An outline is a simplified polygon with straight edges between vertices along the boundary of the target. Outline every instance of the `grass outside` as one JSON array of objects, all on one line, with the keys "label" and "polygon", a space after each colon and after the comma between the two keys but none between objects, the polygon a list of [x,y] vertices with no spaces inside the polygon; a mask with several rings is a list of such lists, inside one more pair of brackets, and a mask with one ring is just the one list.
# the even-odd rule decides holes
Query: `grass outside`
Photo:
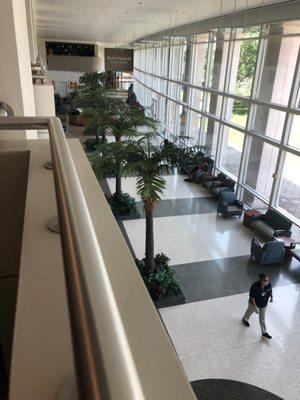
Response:
[{"label": "grass outside", "polygon": [[[244,139],[244,134],[232,128],[229,128],[228,135],[228,145],[229,145],[235,149],[240,152],[242,152]],[[242,127],[246,126],[247,119],[247,115],[240,115],[234,114],[233,116],[232,114],[231,122]]]}]

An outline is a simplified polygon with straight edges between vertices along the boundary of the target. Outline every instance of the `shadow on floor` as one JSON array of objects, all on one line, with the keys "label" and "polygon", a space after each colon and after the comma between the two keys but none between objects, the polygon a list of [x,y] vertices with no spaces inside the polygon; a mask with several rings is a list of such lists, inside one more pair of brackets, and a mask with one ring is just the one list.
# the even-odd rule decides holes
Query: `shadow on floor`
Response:
[{"label": "shadow on floor", "polygon": [[196,395],[199,400],[284,400],[279,397],[267,391],[252,385],[245,383],[231,380],[217,379],[208,379],[206,380],[200,380],[191,382],[192,387]]}]

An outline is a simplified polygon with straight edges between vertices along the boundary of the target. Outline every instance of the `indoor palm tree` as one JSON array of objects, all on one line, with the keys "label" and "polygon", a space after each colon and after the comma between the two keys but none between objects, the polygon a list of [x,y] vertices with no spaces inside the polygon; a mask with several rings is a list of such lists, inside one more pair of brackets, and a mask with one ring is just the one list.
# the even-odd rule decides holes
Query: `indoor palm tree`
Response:
[{"label": "indoor palm tree", "polygon": [[106,73],[90,72],[92,73],[86,73],[80,78],[79,82],[80,84],[74,99],[74,106],[82,109],[82,115],[87,117],[87,124],[85,129],[85,133],[94,134],[97,144],[99,141],[100,136],[103,143],[105,140],[105,136],[108,125],[111,118],[113,107],[113,100],[107,97],[106,81],[107,77]]},{"label": "indoor palm tree", "polygon": [[115,138],[115,144],[107,144],[107,150],[106,154],[109,155],[109,150],[113,153],[115,153],[115,166],[114,170],[115,182],[115,197],[121,201],[122,193],[121,181],[122,173],[122,163],[125,161],[124,156],[126,156],[126,151],[129,152],[132,147],[124,144],[124,140],[129,140],[130,141],[144,134],[138,131],[139,128],[145,128],[154,129],[156,121],[149,117],[144,116],[140,110],[130,108],[123,101],[115,101],[113,105],[113,115],[108,124],[108,128]]},{"label": "indoor palm tree", "polygon": [[153,300],[158,300],[160,297],[173,295],[178,296],[181,292],[179,283],[176,277],[175,272],[169,265],[170,259],[163,253],[154,255],[154,232],[153,215],[155,208],[160,201],[166,185],[163,175],[168,173],[168,167],[163,152],[159,149],[151,144],[152,136],[153,135],[149,134],[132,143],[131,158],[127,165],[128,172],[137,176],[137,192],[141,198],[144,204],[146,228],[145,241],[145,258],[141,260],[136,260],[137,265],[150,294]]},{"label": "indoor palm tree", "polygon": [[158,150],[151,143],[151,136],[147,136],[137,141],[133,144],[134,148],[132,152],[133,156],[131,162],[127,167],[130,173],[137,176],[137,192],[143,201],[146,219],[145,259],[145,268],[149,277],[154,271],[155,266],[154,261],[154,239],[153,212],[155,207],[159,202],[166,186],[166,182],[162,176],[163,175],[168,173],[168,164],[166,163],[162,152]]},{"label": "indoor palm tree", "polygon": [[[93,169],[98,177],[112,176],[118,173],[122,176],[137,176],[137,192],[143,201],[146,219],[145,252],[145,259],[136,261],[141,274],[152,298],[156,300],[160,297],[167,295],[176,295],[180,294],[180,285],[176,278],[174,270],[169,267],[169,260],[167,256],[163,254],[158,254],[154,257],[154,232],[153,215],[155,208],[160,200],[166,185],[163,175],[168,173],[168,164],[162,151],[151,144],[154,134],[150,133],[146,133],[140,137],[134,137],[125,141],[119,140],[113,143],[108,143],[100,144],[96,153],[91,157]],[[108,200],[114,213],[119,210],[114,202],[115,198],[114,196]]]},{"label": "indoor palm tree", "polygon": [[130,158],[131,150],[135,151],[130,140],[124,141],[119,140],[119,141],[107,143],[102,143],[98,145],[96,150],[90,158],[91,164],[96,176],[100,179],[111,177],[116,177],[116,187],[115,192],[112,196],[107,198],[107,199],[114,214],[120,216],[135,214],[136,210],[135,199],[126,193],[122,193],[121,182],[121,178],[127,171],[126,166]]}]

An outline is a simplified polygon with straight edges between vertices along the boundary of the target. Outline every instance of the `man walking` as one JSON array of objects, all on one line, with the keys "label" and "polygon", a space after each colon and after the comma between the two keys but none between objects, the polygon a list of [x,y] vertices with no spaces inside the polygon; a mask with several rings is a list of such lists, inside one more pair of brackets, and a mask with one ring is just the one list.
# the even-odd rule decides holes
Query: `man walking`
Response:
[{"label": "man walking", "polygon": [[266,329],[265,318],[268,301],[273,302],[272,286],[267,275],[264,273],[259,273],[259,281],[253,283],[250,289],[250,295],[248,308],[245,313],[244,317],[241,319],[246,327],[250,327],[249,320],[250,317],[254,312],[259,315],[259,321],[262,332],[262,336],[268,339],[273,338],[268,333]]}]

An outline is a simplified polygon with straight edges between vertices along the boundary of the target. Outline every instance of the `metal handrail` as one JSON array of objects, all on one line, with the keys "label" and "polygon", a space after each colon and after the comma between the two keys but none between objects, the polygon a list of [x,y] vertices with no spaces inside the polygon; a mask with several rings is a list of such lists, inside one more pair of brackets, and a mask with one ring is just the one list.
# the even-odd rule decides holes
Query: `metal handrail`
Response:
[{"label": "metal handrail", "polygon": [[[0,130],[8,130],[49,129],[52,159],[54,167],[54,177],[61,235],[69,309],[71,320],[72,338],[78,389],[80,398],[86,400],[111,399],[116,400],[142,400],[146,398],[144,394],[114,295],[84,196],[70,151],[59,119],[54,117],[50,118],[26,117],[0,117]],[[112,394],[107,372],[107,359],[114,366],[115,386]],[[102,315],[102,323],[95,315]],[[98,285],[98,290],[94,290],[96,281]]]}]

